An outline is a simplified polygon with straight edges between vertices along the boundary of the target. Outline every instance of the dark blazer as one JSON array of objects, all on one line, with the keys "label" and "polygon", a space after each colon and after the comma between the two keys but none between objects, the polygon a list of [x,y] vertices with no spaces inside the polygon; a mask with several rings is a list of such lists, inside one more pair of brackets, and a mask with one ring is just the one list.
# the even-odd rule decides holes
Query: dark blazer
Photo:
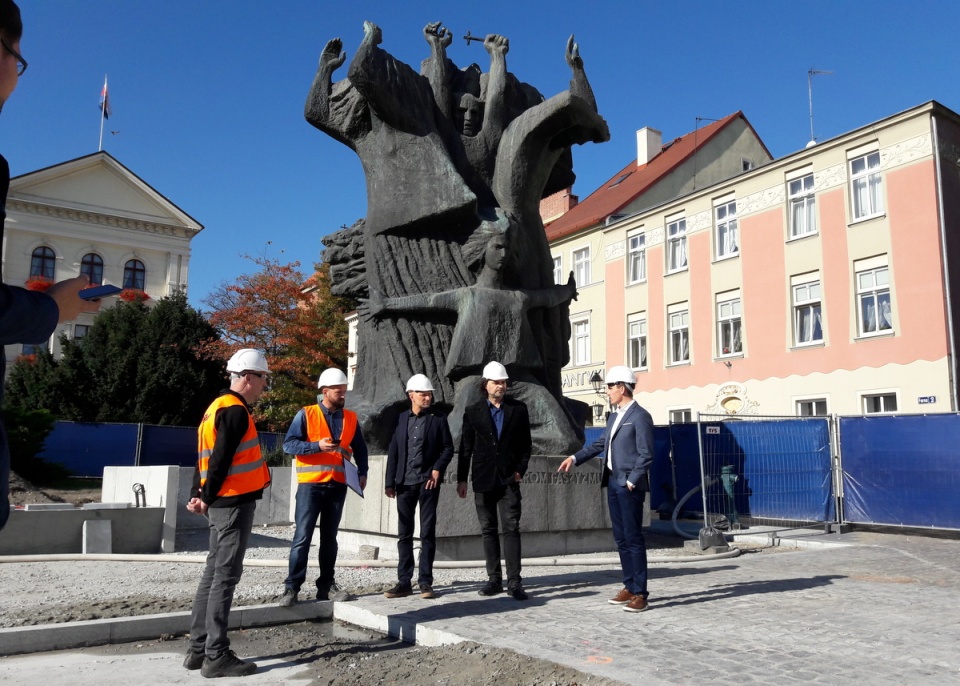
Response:
[{"label": "dark blazer", "polygon": [[523,402],[506,397],[502,404],[504,412],[502,433],[498,439],[486,399],[468,406],[465,410],[458,463],[457,482],[466,482],[472,466],[472,483],[474,492],[489,492],[506,483],[511,483],[515,472],[523,476],[526,472],[532,451],[532,441],[528,410]]},{"label": "dark blazer", "polygon": [[[438,412],[427,411],[423,448],[423,461],[421,467],[421,473],[426,479],[431,471],[435,470],[441,473],[440,483],[443,481],[443,475],[453,458],[454,448],[451,434],[446,416]],[[406,469],[407,451],[407,437],[408,421],[411,414],[409,409],[399,415],[397,426],[389,444],[385,478],[385,488],[394,488],[399,484],[403,484]]]},{"label": "dark blazer", "polygon": [[628,407],[615,433],[611,437],[610,432],[613,425],[613,417],[609,418],[607,429],[601,437],[574,454],[575,464],[579,465],[601,454],[605,457],[610,453],[611,441],[613,446],[612,459],[612,475],[605,467],[601,485],[606,486],[611,475],[622,488],[629,480],[638,490],[649,491],[649,481],[648,473],[653,457],[653,424],[650,414],[634,401]]}]

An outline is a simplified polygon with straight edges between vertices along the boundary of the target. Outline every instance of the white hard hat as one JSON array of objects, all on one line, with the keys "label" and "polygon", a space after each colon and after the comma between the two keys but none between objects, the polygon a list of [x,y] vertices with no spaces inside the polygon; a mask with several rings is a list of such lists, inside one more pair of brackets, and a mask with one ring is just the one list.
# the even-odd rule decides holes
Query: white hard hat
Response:
[{"label": "white hard hat", "polygon": [[629,367],[623,366],[613,366],[607,373],[605,379],[605,383],[624,383],[632,385],[636,385],[636,375]]},{"label": "white hard hat", "polygon": [[317,388],[320,389],[331,386],[346,385],[348,382],[346,375],[341,370],[334,368],[328,368],[322,372],[318,380]]},{"label": "white hard hat", "polygon": [[239,373],[247,371],[251,371],[269,374],[270,372],[266,358],[262,351],[255,349],[242,349],[234,353],[227,363],[227,371],[233,373]]},{"label": "white hard hat", "polygon": [[431,392],[436,391],[427,375],[421,374],[414,374],[408,381],[406,385],[406,392],[416,391],[425,392]]},{"label": "white hard hat", "polygon": [[506,380],[509,378],[505,366],[500,363],[495,361],[491,361],[484,366],[481,376],[488,380]]}]

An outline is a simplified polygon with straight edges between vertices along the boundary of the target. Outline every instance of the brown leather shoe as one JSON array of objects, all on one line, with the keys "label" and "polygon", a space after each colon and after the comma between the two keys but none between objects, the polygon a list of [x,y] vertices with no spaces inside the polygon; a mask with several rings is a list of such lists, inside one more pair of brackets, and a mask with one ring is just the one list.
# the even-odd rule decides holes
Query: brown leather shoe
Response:
[{"label": "brown leather shoe", "polygon": [[619,591],[615,597],[608,600],[609,604],[620,605],[625,605],[635,598],[636,596],[625,587]]},{"label": "brown leather shoe", "polygon": [[647,600],[641,595],[637,595],[623,607],[624,611],[629,612],[641,612],[646,611],[649,607]]}]

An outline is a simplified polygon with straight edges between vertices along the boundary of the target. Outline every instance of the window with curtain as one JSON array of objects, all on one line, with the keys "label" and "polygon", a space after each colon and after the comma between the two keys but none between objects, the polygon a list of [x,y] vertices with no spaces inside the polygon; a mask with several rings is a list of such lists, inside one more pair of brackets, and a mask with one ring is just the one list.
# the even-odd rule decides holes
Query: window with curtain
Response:
[{"label": "window with curtain", "polygon": [[137,289],[142,291],[145,287],[145,274],[146,272],[144,264],[139,260],[133,259],[126,262],[124,269],[124,273],[123,288],[128,288]]},{"label": "window with curtain", "polygon": [[692,410],[688,408],[678,409],[670,410],[670,423],[692,423]]},{"label": "window with curtain", "polygon": [[793,289],[795,343],[797,346],[808,345],[822,342],[823,338],[821,307],[821,286],[819,280],[806,283],[795,285]]},{"label": "window with curtain", "polygon": [[739,245],[736,201],[732,201],[715,207],[715,241],[717,258],[725,258],[739,254]]},{"label": "window with curtain", "polygon": [[589,285],[591,276],[590,269],[590,249],[587,247],[573,252],[574,270],[577,287],[581,287]]},{"label": "window with curtain", "polygon": [[55,269],[56,257],[54,252],[50,247],[42,246],[35,249],[32,254],[30,273],[30,277],[40,277],[54,280],[55,276]]},{"label": "window with curtain", "polygon": [[647,369],[647,323],[644,318],[643,320],[630,321],[628,324],[628,365],[633,369]]},{"label": "window with curtain", "polygon": [[562,269],[562,257],[553,257],[553,272],[554,284],[558,285],[562,285],[565,281],[563,278]]},{"label": "window with curtain", "polygon": [[889,268],[885,266],[856,273],[857,289],[857,295],[859,303],[860,335],[866,335],[884,333],[892,330],[893,325],[889,281]]},{"label": "window with curtain", "polygon": [[667,223],[667,269],[668,273],[685,269],[687,265],[686,242],[686,232],[685,219],[681,219]]},{"label": "window with curtain", "polygon": [[740,298],[718,302],[717,307],[718,337],[718,356],[742,355],[742,334],[741,303]]},{"label": "window with curtain", "polygon": [[646,273],[645,234],[638,234],[628,238],[628,283],[632,284],[645,281],[647,277]]},{"label": "window with curtain", "polygon": [[101,285],[103,282],[103,261],[101,257],[94,253],[88,253],[82,258],[80,272],[87,276],[91,285]]},{"label": "window with curtain", "polygon": [[590,341],[589,320],[580,320],[574,322],[572,327],[573,333],[573,346],[574,350],[573,359],[575,365],[582,365],[589,364],[590,360]]},{"label": "window with curtain", "polygon": [[851,193],[854,219],[860,219],[881,214],[883,210],[882,197],[882,178],[880,172],[880,157],[879,152],[873,152],[850,160]]},{"label": "window with curtain", "polygon": [[812,173],[788,182],[788,190],[790,214],[790,238],[795,238],[817,233],[816,212],[816,203],[814,191],[814,177]]},{"label": "window with curtain", "polygon": [[676,364],[689,362],[689,312],[686,310],[673,313],[669,315],[669,333],[670,337],[669,364]]}]

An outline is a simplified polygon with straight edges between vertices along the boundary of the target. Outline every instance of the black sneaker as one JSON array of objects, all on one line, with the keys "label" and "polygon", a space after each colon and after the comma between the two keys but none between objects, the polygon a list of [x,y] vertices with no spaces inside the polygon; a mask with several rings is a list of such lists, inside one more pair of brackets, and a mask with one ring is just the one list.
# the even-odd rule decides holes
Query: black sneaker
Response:
[{"label": "black sneaker", "polygon": [[196,652],[188,649],[186,656],[183,662],[183,667],[188,670],[192,671],[201,669],[205,658],[205,652]]},{"label": "black sneaker", "polygon": [[436,597],[436,594],[430,584],[419,584],[419,590],[421,599],[432,599]]},{"label": "black sneaker", "polygon": [[327,601],[328,600],[340,602],[352,600],[353,596],[348,592],[342,589],[335,583],[328,587],[318,587],[317,600]]},{"label": "black sneaker", "polygon": [[208,678],[228,677],[237,676],[246,676],[252,674],[256,669],[256,664],[252,662],[246,662],[238,658],[233,651],[228,649],[222,653],[215,659],[205,659],[201,668],[201,676]]},{"label": "black sneaker", "polygon": [[412,588],[410,584],[398,583],[383,593],[386,598],[400,598],[410,596],[412,593]]},{"label": "black sneaker", "polygon": [[501,582],[487,581],[483,585],[478,592],[479,595],[484,596],[493,596],[503,592],[503,587]]},{"label": "black sneaker", "polygon": [[520,584],[508,589],[508,594],[516,600],[521,601],[528,599],[528,595]]},{"label": "black sneaker", "polygon": [[298,591],[288,588],[284,592],[278,604],[281,607],[289,607],[297,603],[298,599]]}]

